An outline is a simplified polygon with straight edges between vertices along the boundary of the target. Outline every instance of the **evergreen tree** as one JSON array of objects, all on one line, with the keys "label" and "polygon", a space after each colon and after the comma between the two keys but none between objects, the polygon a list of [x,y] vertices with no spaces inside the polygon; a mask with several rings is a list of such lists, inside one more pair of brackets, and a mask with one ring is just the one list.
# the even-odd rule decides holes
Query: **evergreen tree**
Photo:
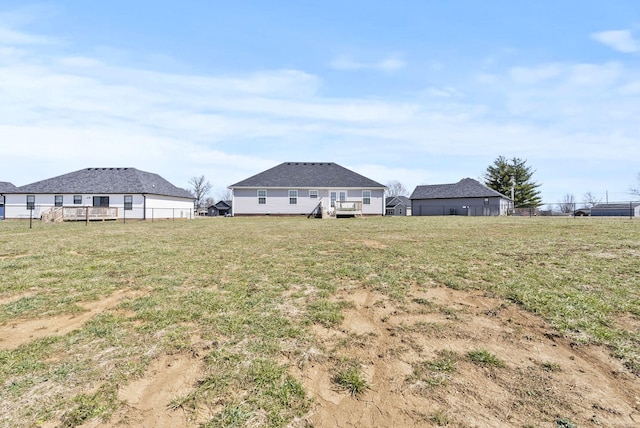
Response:
[{"label": "evergreen tree", "polygon": [[489,187],[497,191],[506,196],[511,197],[511,193],[515,179],[514,200],[514,206],[518,208],[536,208],[542,204],[539,190],[540,184],[532,181],[532,177],[535,171],[529,166],[526,166],[526,161],[519,158],[508,159],[503,156],[499,156],[487,169],[485,173],[485,184]]}]

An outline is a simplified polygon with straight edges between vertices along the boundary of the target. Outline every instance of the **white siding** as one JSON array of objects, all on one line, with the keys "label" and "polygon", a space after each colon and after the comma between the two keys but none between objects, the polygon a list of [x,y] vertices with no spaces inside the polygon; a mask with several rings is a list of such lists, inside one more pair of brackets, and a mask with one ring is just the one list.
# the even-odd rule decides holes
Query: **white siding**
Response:
[{"label": "white siding", "polygon": [[[177,198],[155,195],[146,195],[146,214],[145,211],[145,196],[141,194],[82,194],[82,204],[74,204],[74,194],[63,194],[63,207],[80,207],[93,206],[93,196],[109,196],[109,206],[118,208],[118,218],[145,219],[145,213],[147,219],[158,218],[193,218],[193,203],[192,199]],[[5,219],[28,219],[32,213],[26,208],[26,194],[10,194],[5,196]],[[48,211],[55,206],[55,194],[35,194],[35,206],[33,212],[33,218],[40,218],[43,213]],[[133,199],[132,210],[124,210],[124,195],[131,195]]]},{"label": "white siding", "polygon": [[[312,212],[321,201],[325,204],[330,204],[330,191],[347,191],[346,201],[362,201],[362,189],[327,189],[315,188],[311,189],[279,188],[254,188],[248,189],[234,188],[233,193],[233,215],[306,215]],[[382,215],[384,211],[384,189],[366,189],[371,191],[371,203],[363,206],[363,215]],[[267,204],[258,204],[258,190],[267,190]],[[293,205],[289,203],[289,190],[298,190],[297,204]],[[318,198],[309,198],[309,190],[318,190]]]},{"label": "white siding", "polygon": [[146,195],[146,219],[159,219],[159,218],[174,219],[183,218],[190,219],[194,217],[194,203],[192,199],[173,198],[165,196],[155,195]]}]

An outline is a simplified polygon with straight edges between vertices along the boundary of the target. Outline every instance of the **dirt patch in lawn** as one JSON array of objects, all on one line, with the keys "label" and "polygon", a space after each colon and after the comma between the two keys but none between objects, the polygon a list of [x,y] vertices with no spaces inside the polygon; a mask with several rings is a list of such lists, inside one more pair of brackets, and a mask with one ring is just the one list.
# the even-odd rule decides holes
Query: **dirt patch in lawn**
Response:
[{"label": "dirt patch in lawn", "polygon": [[[291,427],[421,427],[428,426],[483,427],[507,426],[522,427],[592,426],[625,427],[640,426],[640,381],[603,347],[576,343],[560,335],[538,316],[522,310],[517,305],[474,291],[462,291],[445,288],[422,288],[414,285],[404,300],[398,301],[376,291],[347,284],[337,293],[337,300],[345,302],[344,321],[334,328],[311,326],[317,341],[302,364],[297,355],[289,362],[291,374],[301,382],[313,402],[312,411],[291,423]],[[120,387],[117,395],[121,406],[108,421],[91,420],[84,426],[128,426],[141,427],[196,426],[209,420],[220,408],[199,409],[196,415],[171,406],[172,400],[191,393],[205,374],[204,351],[159,356],[141,376]],[[114,307],[123,299],[131,296],[124,292],[117,292],[106,298],[86,305],[87,312],[71,317],[59,317],[1,326],[2,348],[13,347],[45,335],[65,333],[79,327],[98,312]],[[359,369],[366,384],[361,393],[353,395],[335,382],[336,375],[346,361]],[[495,358],[482,360],[473,356],[479,354]]]},{"label": "dirt patch in lawn", "polygon": [[[126,385],[119,390],[118,398],[124,403],[120,411],[113,416],[108,424],[101,421],[99,426],[155,427],[172,427],[197,426],[200,421],[194,419],[192,415],[179,408],[175,409],[171,406],[172,401],[188,394],[202,376],[202,362],[190,352],[190,354],[164,355],[154,362],[143,377]],[[207,420],[214,415],[201,408],[197,419]]]},{"label": "dirt patch in lawn", "polygon": [[[640,425],[640,382],[602,347],[580,345],[562,337],[538,317],[502,300],[494,299],[476,291],[459,291],[446,288],[422,289],[414,286],[408,299],[401,303],[373,291],[361,289],[344,290],[340,298],[353,306],[345,311],[345,321],[337,328],[313,327],[323,347],[322,354],[302,368],[292,368],[315,401],[315,409],[299,424],[317,427],[355,427],[366,426],[387,427],[450,426],[473,427],[515,426],[590,426],[630,427]],[[352,395],[332,381],[344,359],[358,362],[369,388],[359,395]],[[474,362],[473,353],[481,351],[498,359],[492,363]]]},{"label": "dirt patch in lawn", "polygon": [[136,297],[138,293],[127,290],[119,290],[105,298],[79,304],[85,311],[78,314],[68,315],[62,315],[51,317],[36,319],[23,320],[17,319],[0,326],[0,349],[13,349],[39,338],[56,335],[61,336],[81,327],[85,323],[99,313],[116,306],[123,300]]}]

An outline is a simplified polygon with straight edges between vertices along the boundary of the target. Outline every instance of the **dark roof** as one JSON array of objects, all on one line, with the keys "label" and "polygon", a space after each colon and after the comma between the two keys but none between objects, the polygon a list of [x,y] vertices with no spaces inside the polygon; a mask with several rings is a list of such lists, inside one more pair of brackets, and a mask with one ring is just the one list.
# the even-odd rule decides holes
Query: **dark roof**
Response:
[{"label": "dark roof", "polygon": [[500,197],[510,199],[500,193],[473,179],[469,178],[465,178],[457,183],[450,184],[428,185],[421,185],[416,188],[409,199],[439,199],[462,198],[471,198]]},{"label": "dark roof", "polygon": [[402,204],[406,206],[410,206],[410,201],[408,197],[404,196],[388,196],[386,199],[385,203],[386,207],[390,208]]},{"label": "dark roof", "polygon": [[229,188],[245,187],[254,188],[258,187],[271,188],[384,188],[385,186],[375,181],[354,172],[335,163],[327,162],[286,162],[230,186]]},{"label": "dark roof", "polygon": [[218,202],[213,206],[219,209],[221,208],[223,209],[227,208],[231,208],[232,204],[232,201],[227,200],[225,201],[222,200]]},{"label": "dark roof", "polygon": [[42,194],[65,193],[77,193],[106,194],[123,193],[150,194],[186,198],[194,198],[187,190],[177,187],[158,175],[133,168],[88,168],[15,188],[11,193],[37,193]]},{"label": "dark roof", "polygon": [[0,194],[12,191],[13,190],[17,187],[12,184],[13,183],[7,182],[0,182]]},{"label": "dark roof", "polygon": [[593,206],[592,209],[628,209],[631,207],[635,208],[639,206],[640,202],[632,202],[628,203],[610,203],[598,204]]}]

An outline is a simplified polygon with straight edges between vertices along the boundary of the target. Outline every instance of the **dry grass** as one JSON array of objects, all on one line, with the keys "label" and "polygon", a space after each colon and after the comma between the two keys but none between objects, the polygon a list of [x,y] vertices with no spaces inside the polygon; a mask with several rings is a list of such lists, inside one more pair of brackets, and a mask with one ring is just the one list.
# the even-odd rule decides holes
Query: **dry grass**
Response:
[{"label": "dry grass", "polygon": [[[636,327],[640,318],[640,263],[640,221],[587,219],[449,218],[375,218],[322,221],[303,218],[229,218],[147,223],[37,224],[31,231],[25,222],[0,221],[0,267],[3,285],[0,292],[0,326],[6,331],[26,320],[73,318],[89,304],[124,290],[123,298],[75,330],[63,335],[51,334],[13,349],[0,346],[0,426],[32,426],[50,419],[72,427],[94,418],[111,420],[123,404],[117,400],[118,385],[141,376],[152,360],[163,354],[193,351],[195,343],[204,343],[205,375],[190,394],[165,404],[188,411],[204,426],[284,426],[307,412],[311,402],[301,385],[288,372],[285,362],[301,359],[319,345],[309,326],[315,323],[330,328],[339,324],[349,307],[333,299],[338,290],[360,287],[378,291],[401,304],[411,285],[483,290],[543,316],[561,332],[579,343],[605,343],[630,371],[640,375],[640,333]],[[200,421],[203,408],[214,414]],[[419,302],[427,311],[429,302]]]}]

